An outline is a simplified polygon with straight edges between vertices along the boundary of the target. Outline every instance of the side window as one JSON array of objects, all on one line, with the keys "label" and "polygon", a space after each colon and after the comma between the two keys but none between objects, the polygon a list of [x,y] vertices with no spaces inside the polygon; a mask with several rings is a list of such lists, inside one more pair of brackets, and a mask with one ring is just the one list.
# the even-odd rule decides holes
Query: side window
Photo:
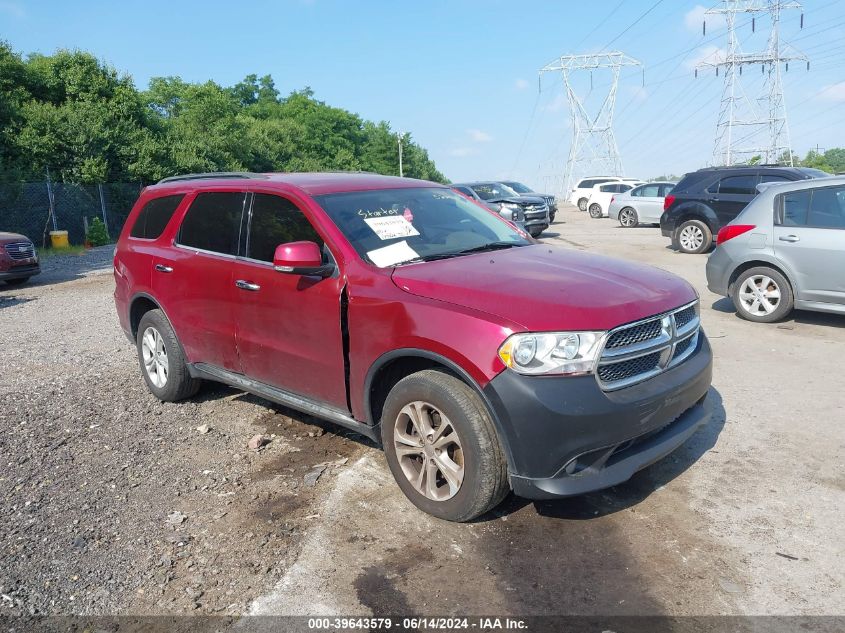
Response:
[{"label": "side window", "polygon": [[185,195],[180,194],[156,198],[149,201],[141,210],[130,232],[130,238],[156,239],[161,235]]},{"label": "side window", "polygon": [[644,195],[643,192],[644,187],[639,186],[635,188],[630,191],[630,195],[633,196],[640,197]]},{"label": "side window", "polygon": [[272,263],[276,247],[283,243],[299,241],[310,241],[315,242],[322,247],[323,241],[303,213],[290,201],[277,195],[263,194],[255,194],[252,206],[247,251],[248,258]]},{"label": "side window", "polygon": [[802,226],[806,225],[811,194],[811,190],[801,190],[782,194],[781,198],[782,210],[782,216],[780,224],[784,226]]},{"label": "side window", "polygon": [[658,197],[660,185],[647,185],[642,188],[642,196],[647,197]]},{"label": "side window", "polygon": [[466,187],[454,187],[454,189],[467,196],[471,198],[475,198],[474,197],[470,189]]},{"label": "side window", "polygon": [[832,228],[845,228],[845,187],[825,187],[813,191],[810,204],[808,224],[813,227]]},{"label": "side window", "polygon": [[238,249],[241,220],[246,199],[246,192],[206,192],[198,195],[189,208],[181,225],[177,242],[181,245],[222,254],[237,255]]},{"label": "side window", "polygon": [[718,193],[723,194],[746,195],[756,195],[757,176],[753,174],[745,175],[729,176],[721,179],[719,183]]},{"label": "side window", "polygon": [[675,185],[671,184],[664,184],[666,185],[661,185],[660,188],[659,197],[664,197],[668,195],[674,189]]},{"label": "side window", "polygon": [[765,173],[761,175],[760,183],[773,182],[792,182],[790,179],[782,175]]}]

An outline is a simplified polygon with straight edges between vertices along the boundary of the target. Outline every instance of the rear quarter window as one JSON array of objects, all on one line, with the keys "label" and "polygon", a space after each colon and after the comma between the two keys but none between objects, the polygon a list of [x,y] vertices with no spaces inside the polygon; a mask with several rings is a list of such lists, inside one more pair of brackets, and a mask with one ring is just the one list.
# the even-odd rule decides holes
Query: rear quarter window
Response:
[{"label": "rear quarter window", "polygon": [[178,241],[180,245],[226,255],[237,255],[239,244],[241,222],[246,199],[246,192],[207,192],[198,194],[186,213],[179,231]]},{"label": "rear quarter window", "polygon": [[184,197],[184,193],[156,198],[146,203],[139,213],[130,231],[130,237],[145,239],[157,239],[161,235]]}]

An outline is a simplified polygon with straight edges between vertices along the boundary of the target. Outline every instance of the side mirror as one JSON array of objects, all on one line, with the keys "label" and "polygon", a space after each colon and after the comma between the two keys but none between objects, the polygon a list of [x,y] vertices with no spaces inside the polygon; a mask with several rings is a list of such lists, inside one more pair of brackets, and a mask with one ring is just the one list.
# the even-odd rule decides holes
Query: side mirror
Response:
[{"label": "side mirror", "polygon": [[323,264],[320,247],[315,242],[305,241],[291,242],[279,245],[275,250],[273,264],[276,271],[289,274],[326,277],[330,276],[335,270],[334,264]]}]

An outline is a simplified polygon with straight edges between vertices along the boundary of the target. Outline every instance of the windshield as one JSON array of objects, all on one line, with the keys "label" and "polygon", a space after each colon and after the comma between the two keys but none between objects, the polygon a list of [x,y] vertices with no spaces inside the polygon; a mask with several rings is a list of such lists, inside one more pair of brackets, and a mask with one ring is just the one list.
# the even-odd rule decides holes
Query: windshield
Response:
[{"label": "windshield", "polygon": [[472,252],[522,246],[531,243],[511,225],[499,217],[449,189],[441,188],[413,188],[365,191],[322,195],[314,197],[362,258],[379,267],[387,267],[410,262],[456,257]]},{"label": "windshield", "polygon": [[473,185],[472,188],[482,200],[490,200],[508,197],[513,197],[516,195],[514,191],[510,189],[502,183],[484,183]]},{"label": "windshield", "polygon": [[519,182],[513,181],[506,181],[502,183],[514,191],[520,194],[533,193],[533,190],[527,186]]}]

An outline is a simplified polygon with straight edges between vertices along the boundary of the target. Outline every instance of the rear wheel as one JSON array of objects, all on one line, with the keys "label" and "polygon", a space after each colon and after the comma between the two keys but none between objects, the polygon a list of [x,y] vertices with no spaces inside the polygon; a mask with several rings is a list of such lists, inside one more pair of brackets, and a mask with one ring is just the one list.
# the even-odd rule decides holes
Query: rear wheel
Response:
[{"label": "rear wheel", "polygon": [[589,206],[589,213],[591,218],[598,219],[602,217],[602,210],[600,204],[594,203]]},{"label": "rear wheel", "polygon": [[414,505],[433,516],[452,521],[468,521],[487,512],[500,503],[509,491],[506,461],[491,419],[482,401],[472,389],[454,376],[435,370],[426,370],[406,377],[395,385],[386,399],[381,420],[381,435],[388,466],[402,491]]},{"label": "rear wheel", "polygon": [[6,280],[6,282],[5,283],[11,286],[16,286],[21,285],[25,283],[29,280],[29,276],[24,278],[12,279]]},{"label": "rear wheel", "polygon": [[628,228],[636,227],[639,223],[638,216],[635,210],[629,207],[625,207],[620,211],[619,215],[619,219],[621,226]]},{"label": "rear wheel", "polygon": [[786,278],[776,270],[766,267],[756,267],[743,272],[732,286],[731,297],[739,316],[750,321],[768,323],[779,321],[788,315],[793,310],[794,300],[791,286]]},{"label": "rear wheel", "polygon": [[162,401],[173,402],[190,397],[198,391],[201,381],[191,377],[181,347],[169,322],[161,310],[155,309],[144,314],[140,321],[136,338],[139,362],[144,379],[151,393]]},{"label": "rear wheel", "polygon": [[687,220],[680,225],[677,229],[673,240],[674,246],[683,253],[692,254],[697,254],[702,253],[709,249],[712,243],[712,233],[707,225],[703,222],[699,220]]},{"label": "rear wheel", "polygon": [[586,211],[587,209],[588,200],[585,198],[580,198],[577,203],[578,209],[582,211]]}]

